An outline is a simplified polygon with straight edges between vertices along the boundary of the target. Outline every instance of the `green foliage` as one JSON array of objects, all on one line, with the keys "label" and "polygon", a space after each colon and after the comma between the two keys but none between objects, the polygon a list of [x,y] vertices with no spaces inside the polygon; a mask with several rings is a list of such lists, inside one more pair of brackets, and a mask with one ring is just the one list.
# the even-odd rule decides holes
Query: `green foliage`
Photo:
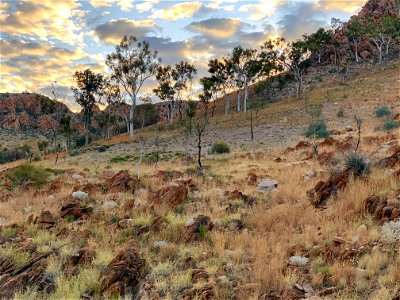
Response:
[{"label": "green foliage", "polygon": [[39,151],[41,151],[41,152],[45,150],[49,145],[48,141],[38,141],[37,144]]},{"label": "green foliage", "polygon": [[368,175],[370,173],[371,169],[371,162],[364,156],[360,154],[356,153],[351,153],[346,157],[345,162],[345,166],[354,170],[355,174],[355,175],[360,176]]},{"label": "green foliage", "polygon": [[67,215],[65,219],[68,223],[74,222],[76,219],[74,215]]},{"label": "green foliage", "polygon": [[391,113],[391,111],[389,107],[387,106],[382,106],[378,107],[375,111],[375,115],[376,117],[380,117],[389,116]]},{"label": "green foliage", "polygon": [[203,224],[202,223],[199,227],[199,234],[200,238],[204,238],[203,239],[206,237],[207,231],[206,226]]},{"label": "green foliage", "polygon": [[41,110],[43,114],[48,115],[55,113],[56,109],[55,104],[55,102],[51,100],[46,97],[40,96],[40,104]]},{"label": "green foliage", "polygon": [[342,118],[345,116],[345,112],[343,107],[340,107],[340,108],[337,113],[337,117]]},{"label": "green foliage", "polygon": [[114,224],[119,222],[121,219],[119,216],[115,215],[114,214],[111,218],[111,223],[115,223]]},{"label": "green foliage", "polygon": [[24,186],[27,184],[31,184],[35,186],[41,186],[47,183],[48,178],[50,174],[45,168],[39,167],[34,166],[30,164],[23,164],[11,170],[11,171],[7,176],[10,181],[16,186]]},{"label": "green foliage", "polygon": [[327,138],[329,137],[329,133],[326,126],[325,122],[320,120],[320,121],[315,122],[310,124],[307,129],[306,134],[307,137],[322,138]]},{"label": "green foliage", "polygon": [[400,127],[400,123],[392,119],[388,120],[383,124],[383,130],[387,131],[387,132],[391,131]]},{"label": "green foliage", "polygon": [[222,142],[217,142],[212,145],[212,147],[211,152],[217,154],[228,153],[230,152],[230,148],[226,143],[221,141]]}]

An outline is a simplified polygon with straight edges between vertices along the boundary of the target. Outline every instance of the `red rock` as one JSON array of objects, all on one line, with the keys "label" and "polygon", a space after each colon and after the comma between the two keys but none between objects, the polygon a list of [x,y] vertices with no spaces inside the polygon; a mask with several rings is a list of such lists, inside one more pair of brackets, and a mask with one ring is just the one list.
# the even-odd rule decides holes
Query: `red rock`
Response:
[{"label": "red rock", "polygon": [[337,174],[331,175],[326,182],[322,181],[318,182],[316,186],[312,190],[307,191],[307,195],[313,205],[318,206],[323,205],[328,198],[332,195],[336,193],[337,191],[342,190],[347,186],[349,180],[349,176],[354,172],[350,169],[347,169]]},{"label": "red rock", "polygon": [[71,264],[75,266],[75,265],[82,264],[89,264],[94,258],[96,254],[95,250],[89,247],[83,247],[74,255],[70,258]]},{"label": "red rock", "polygon": [[295,149],[296,150],[309,147],[310,146],[311,146],[310,142],[306,141],[299,141],[297,145],[294,147]]},{"label": "red rock", "polygon": [[231,200],[239,199],[241,200],[248,205],[252,205],[256,203],[257,201],[255,198],[244,194],[241,192],[237,190],[235,190],[231,192],[225,192],[225,196],[226,196]]},{"label": "red rock", "polygon": [[396,220],[400,215],[400,199],[396,198],[390,201],[390,205],[387,198],[373,195],[369,197],[365,200],[365,207],[366,211],[373,215],[373,216],[379,220]]},{"label": "red rock", "polygon": [[214,225],[211,221],[210,217],[202,215],[199,215],[199,216],[191,220],[186,224],[181,236],[182,239],[185,243],[197,241],[202,238],[203,238],[201,230],[204,230],[204,233],[208,232],[212,230]]},{"label": "red rock", "polygon": [[135,242],[132,240],[121,250],[118,253],[108,266],[101,280],[101,290],[109,294],[113,294],[115,293],[120,295],[137,290],[137,287],[143,275],[142,269],[145,264],[145,260],[142,258],[137,250]]},{"label": "red rock", "polygon": [[106,184],[106,188],[108,192],[126,192],[131,191],[132,193],[135,191],[136,181],[131,177],[127,171],[125,171],[121,170],[110,179],[108,180]]},{"label": "red rock", "polygon": [[151,202],[152,207],[159,206],[165,206],[171,209],[176,208],[184,200],[188,193],[188,190],[186,186],[181,184],[172,184],[160,189],[154,193],[150,194],[148,200],[150,204]]},{"label": "red rock", "polygon": [[63,218],[68,216],[71,215],[75,217],[75,219],[77,219],[83,216],[83,215],[91,213],[93,209],[90,207],[84,207],[80,205],[80,203],[75,200],[68,198],[67,198],[64,204],[61,206],[60,211],[60,216]]},{"label": "red rock", "polygon": [[326,146],[333,146],[337,142],[334,138],[330,137],[326,139],[323,142],[319,143],[319,146],[323,147]]},{"label": "red rock", "polygon": [[394,150],[394,152],[391,156],[380,159],[378,162],[376,162],[375,166],[379,168],[394,168],[400,161],[400,147],[396,147]]}]

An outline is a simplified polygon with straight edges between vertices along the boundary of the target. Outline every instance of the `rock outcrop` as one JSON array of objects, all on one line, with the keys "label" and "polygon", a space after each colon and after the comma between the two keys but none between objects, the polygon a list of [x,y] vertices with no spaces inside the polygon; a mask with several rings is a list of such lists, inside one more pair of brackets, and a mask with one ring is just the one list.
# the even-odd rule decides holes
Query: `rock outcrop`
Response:
[{"label": "rock outcrop", "polygon": [[134,241],[131,241],[122,249],[118,253],[108,266],[101,280],[101,290],[109,294],[114,294],[121,295],[130,294],[132,299],[135,299],[134,295],[136,295],[138,291],[140,282],[143,276],[142,269],[145,264],[145,260],[140,255],[137,249]]}]

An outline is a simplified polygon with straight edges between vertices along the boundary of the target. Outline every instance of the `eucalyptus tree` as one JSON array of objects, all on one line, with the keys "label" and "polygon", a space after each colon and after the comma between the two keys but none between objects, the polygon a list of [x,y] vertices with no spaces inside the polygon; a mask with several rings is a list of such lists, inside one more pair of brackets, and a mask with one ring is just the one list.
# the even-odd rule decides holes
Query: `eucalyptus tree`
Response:
[{"label": "eucalyptus tree", "polygon": [[107,112],[107,119],[105,125],[107,129],[107,138],[110,138],[110,131],[111,123],[116,120],[115,111],[116,106],[124,102],[125,96],[125,92],[121,88],[119,81],[115,78],[111,77],[105,77],[104,82],[101,94],[107,105],[106,114]]},{"label": "eucalyptus tree", "polygon": [[238,113],[240,110],[240,90],[243,86],[244,92],[244,101],[243,106],[245,113],[247,109],[248,93],[248,88],[251,83],[256,75],[260,72],[261,68],[261,64],[258,58],[258,54],[256,49],[245,49],[240,46],[238,46],[233,49],[231,57],[235,76],[238,89]]},{"label": "eucalyptus tree", "polygon": [[112,77],[116,78],[119,82],[129,97],[131,101],[129,112],[129,133],[132,138],[134,131],[134,113],[137,103],[137,99],[140,91],[143,86],[144,82],[156,74],[159,65],[161,60],[156,56],[158,55],[157,51],[152,51],[147,41],[138,42],[136,37],[132,36],[124,36],[118,46],[116,44],[115,51],[108,55],[107,54],[106,64],[112,72]]},{"label": "eucalyptus tree", "polygon": [[296,81],[296,98],[300,98],[300,96],[303,86],[303,78],[307,71],[311,65],[310,54],[312,53],[307,49],[307,45],[304,40],[298,40],[294,42],[287,43],[284,38],[278,38],[273,42],[276,48],[277,54],[277,58],[282,67],[288,70],[294,77]]},{"label": "eucalyptus tree", "polygon": [[347,23],[347,26],[346,35],[351,42],[353,43],[354,47],[355,59],[358,64],[359,61],[359,55],[358,51],[359,45],[363,36],[367,33],[365,24],[363,24],[363,20],[359,17],[356,17],[351,19],[351,21]]},{"label": "eucalyptus tree", "polygon": [[156,77],[158,85],[153,91],[160,99],[167,102],[168,108],[168,119],[170,124],[172,124],[175,110],[177,105],[181,105],[182,98],[184,97],[188,90],[188,87],[194,79],[194,77],[197,73],[197,69],[191,64],[187,62],[181,61],[174,66],[174,68],[170,66],[159,66],[157,70]]},{"label": "eucalyptus tree", "polygon": [[225,57],[220,60],[214,59],[209,60],[208,67],[209,67],[208,71],[211,75],[211,79],[215,84],[216,88],[223,93],[224,97],[225,105],[225,115],[228,115],[230,107],[230,104],[228,95],[236,83],[232,80],[233,68],[232,60],[228,57]]},{"label": "eucalyptus tree", "polygon": [[328,46],[332,44],[332,33],[328,30],[323,29],[325,28],[319,28],[317,31],[309,35],[303,35],[303,38],[307,48],[312,52],[312,54],[317,56],[318,58],[318,63],[321,63],[321,57],[323,50],[325,50]]},{"label": "eucalyptus tree", "polygon": [[212,77],[203,77],[200,79],[200,83],[202,87],[203,92],[199,96],[200,101],[206,104],[206,108],[209,102],[212,101],[213,105],[212,109],[211,116],[214,116],[214,114],[216,106],[216,100],[219,98],[221,91],[218,87],[218,81],[215,77],[211,76]]},{"label": "eucalyptus tree", "polygon": [[95,104],[98,100],[95,96],[101,96],[101,94],[103,83],[103,75],[95,73],[89,69],[82,71],[76,71],[73,77],[76,82],[77,87],[71,87],[72,92],[73,91],[76,102],[83,108],[84,119],[85,139],[85,145],[88,145],[89,141],[89,132],[90,122],[92,115],[92,111]]}]

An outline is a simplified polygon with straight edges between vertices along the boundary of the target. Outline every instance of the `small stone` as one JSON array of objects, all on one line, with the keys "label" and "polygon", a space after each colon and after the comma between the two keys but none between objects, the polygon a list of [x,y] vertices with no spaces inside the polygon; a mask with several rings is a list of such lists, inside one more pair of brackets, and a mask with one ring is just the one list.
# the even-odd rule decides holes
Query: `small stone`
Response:
[{"label": "small stone", "polygon": [[82,175],[75,173],[77,174],[73,174],[71,177],[76,180],[82,180],[84,177]]},{"label": "small stone", "polygon": [[109,209],[113,209],[119,206],[118,205],[115,201],[104,201],[102,206],[104,207],[102,208]]},{"label": "small stone", "polygon": [[305,257],[299,256],[291,256],[289,259],[289,263],[292,265],[300,266],[304,266],[308,263],[309,259]]},{"label": "small stone", "polygon": [[132,219],[124,219],[120,221],[119,221],[118,225],[123,228],[130,228],[134,226],[134,220]]},{"label": "small stone", "polygon": [[277,180],[269,179],[263,179],[259,184],[256,189],[257,193],[258,192],[268,193],[277,188],[278,184],[278,182]]},{"label": "small stone", "polygon": [[73,197],[78,200],[81,200],[82,201],[87,199],[89,195],[88,194],[88,193],[80,191],[76,191],[72,193],[72,197]]}]

